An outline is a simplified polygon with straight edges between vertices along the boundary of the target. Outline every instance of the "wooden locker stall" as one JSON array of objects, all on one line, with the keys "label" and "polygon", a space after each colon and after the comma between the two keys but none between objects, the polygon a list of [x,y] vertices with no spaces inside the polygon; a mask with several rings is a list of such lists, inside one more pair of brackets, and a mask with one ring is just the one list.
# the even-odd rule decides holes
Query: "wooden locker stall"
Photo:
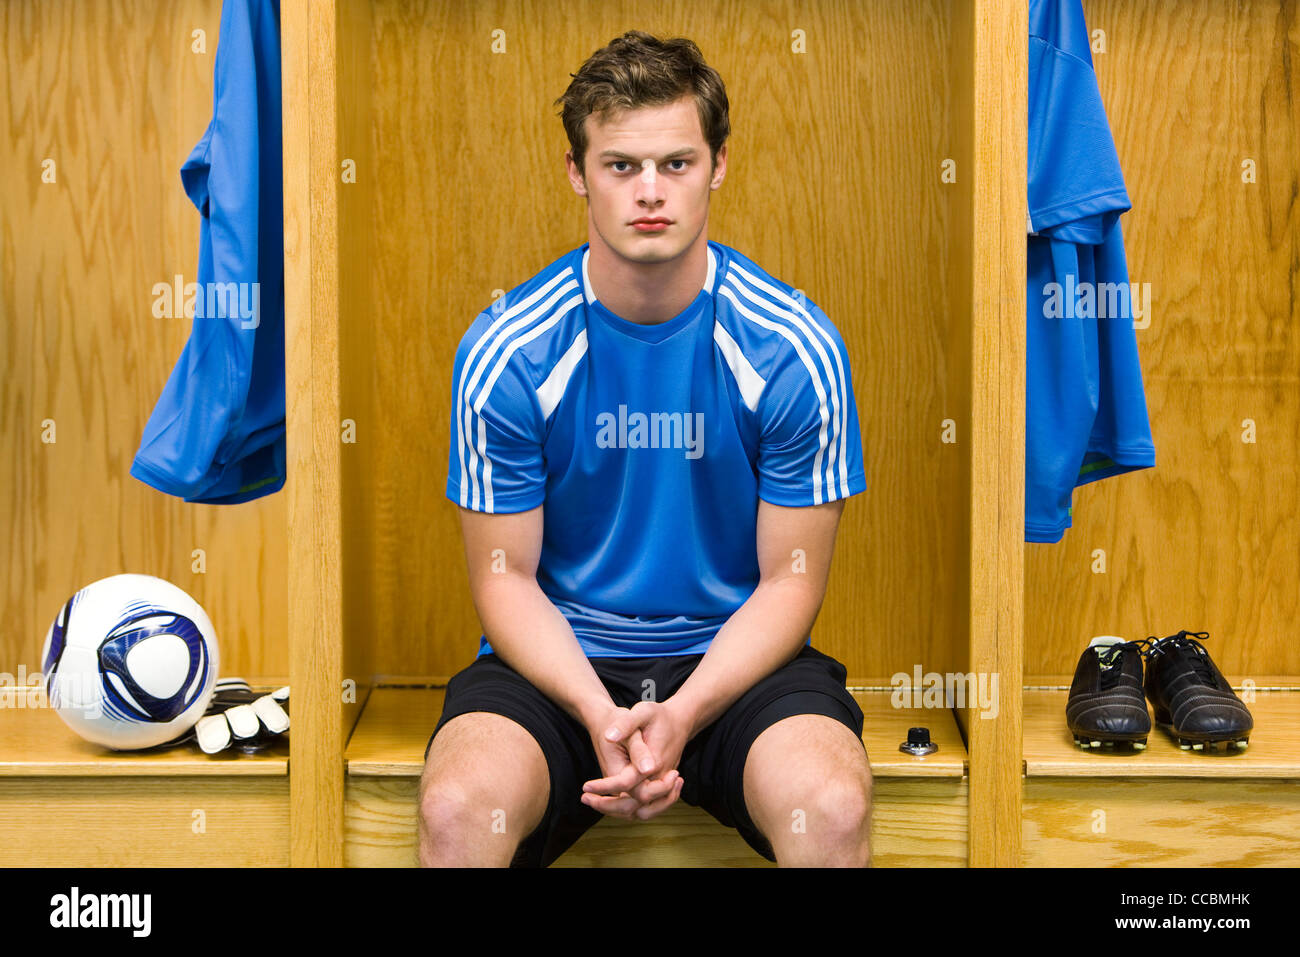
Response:
[{"label": "wooden locker stall", "polygon": [[7,112],[0,149],[0,361],[3,365],[5,449],[0,486],[6,517],[6,625],[0,639],[0,861],[5,866],[288,865],[290,807],[286,744],[260,756],[211,758],[190,747],[157,754],[114,753],[76,737],[26,684],[41,671],[41,646],[51,623],[72,593],[98,579],[125,572],[155,575],[177,584],[203,605],[217,631],[221,673],[277,686],[289,676],[286,496],[272,495],[237,507],[189,504],[153,489],[128,474],[147,419],[191,331],[191,319],[154,314],[155,283],[195,282],[200,220],[180,181],[179,170],[212,116],[213,64],[221,16],[221,0],[108,4],[53,0],[20,0],[0,5],[0,101]]},{"label": "wooden locker stall", "polygon": [[[294,683],[312,682],[313,707],[295,711],[294,790],[294,863],[414,864],[417,781],[446,680],[473,659],[480,630],[469,592],[455,506],[445,498],[452,359],[461,334],[492,299],[586,239],[585,208],[562,174],[566,138],[551,103],[586,56],[628,28],[693,38],[727,82],[733,121],[728,179],[712,200],[710,237],[738,248],[821,304],[847,340],[870,487],[845,510],[827,599],[814,630],[814,644],[844,661],[868,717],[867,745],[874,765],[877,863],[1015,863],[1018,811],[1019,543],[999,521],[1020,493],[1013,425],[1023,362],[999,330],[1007,315],[1023,314],[1023,83],[1006,64],[1024,63],[1024,5],[1001,1],[779,6],[758,18],[750,4],[587,4],[576,17],[539,3],[432,5],[371,0],[284,3],[286,82],[286,126],[286,221],[290,233],[290,450],[303,481],[290,491],[290,605]],[[680,802],[650,828],[601,822],[559,863],[764,863],[733,833]],[[970,758],[953,710],[892,708],[891,676],[1005,669],[999,716],[973,721]],[[912,724],[928,724],[943,750],[920,760],[897,752]],[[346,734],[346,775],[335,778],[333,741]],[[340,683],[357,688],[360,716],[336,695]]]},{"label": "wooden locker stall", "polygon": [[[1058,544],[1025,547],[1024,864],[1033,865],[1295,866],[1300,860],[1300,650],[1292,629],[1300,608],[1300,525],[1295,510],[1300,469],[1300,345],[1296,263],[1300,241],[1300,137],[1294,64],[1300,51],[1300,6],[1293,0],[1084,1],[1100,87],[1132,205],[1120,219],[1132,283],[1149,289],[1147,315],[1136,330],[1157,466],[1084,486],[1074,493],[1073,525]],[[1064,720],[1066,695],[1078,658],[1094,635],[1162,638],[1182,630],[1210,633],[1205,648],[1254,714],[1255,726],[1246,753],[1180,751],[1168,734],[1154,727],[1145,753],[1082,753],[1072,742]]]},{"label": "wooden locker stall", "polygon": [[[184,504],[128,476],[143,427],[191,326],[152,314],[153,284],[195,275],[198,218],[177,173],[210,118],[221,0],[116,4],[18,0],[0,6],[0,101],[12,109],[0,147],[0,357],[6,373],[4,498],[10,515],[7,629],[0,636],[0,674],[35,674],[44,633],[61,604],[82,585],[125,570],[157,575],[186,588],[215,621],[224,673],[294,688],[292,741],[257,759],[112,753],[81,741],[26,693],[0,691],[0,833],[16,834],[0,864],[414,864],[417,781],[446,680],[472,660],[480,628],[469,593],[455,506],[445,498],[452,354],[466,326],[492,299],[586,239],[585,208],[563,177],[564,134],[552,103],[589,53],[630,27],[693,38],[727,82],[733,122],[728,180],[713,197],[710,237],[739,249],[819,303],[844,336],[851,359],[869,490],[847,506],[814,645],[847,663],[875,776],[873,844],[876,864],[1294,864],[1300,860],[1300,648],[1290,636],[1300,562],[1296,299],[1298,121],[1292,65],[1300,45],[1296,0],[1084,1],[1101,89],[1133,207],[1121,220],[1132,282],[1151,284],[1150,319],[1137,333],[1158,465],[1077,489],[1073,526],[1058,545],[1024,545],[1026,0],[777,5],[587,4],[574,17],[538,3],[282,0],[288,478],[284,491],[237,507]],[[1246,754],[1181,753],[1159,729],[1140,755],[1079,753],[1064,726],[1065,688],[1092,635],[1158,636],[1208,630],[1210,652],[1256,715]],[[681,803],[644,827],[610,819],[593,828],[558,864],[763,864],[735,833]],[[998,678],[997,708],[893,708],[890,678],[916,670]],[[928,724],[942,750],[923,760],[896,751],[910,724]],[[119,824],[113,845],[96,844],[106,813]]]},{"label": "wooden locker stall", "polygon": [[[751,5],[590,5],[579,18],[525,2],[498,13],[468,1],[450,6],[378,0],[282,0],[288,481],[283,492],[239,507],[186,505],[126,475],[144,423],[189,332],[189,323],[152,317],[151,284],[194,271],[198,221],[176,172],[209,119],[220,0],[172,5],[6,4],[0,14],[7,55],[2,102],[17,104],[5,150],[3,247],[7,433],[16,451],[3,475],[12,518],[9,621],[0,671],[33,670],[49,620],[75,588],[118,571],[144,571],[179,583],[207,608],[222,638],[222,672],[294,688],[290,745],[257,760],[113,754],[78,741],[51,714],[15,708],[0,713],[0,827],[29,834],[55,792],[77,813],[60,818],[60,841],[10,842],[10,864],[414,864],[416,781],[446,679],[473,659],[479,627],[468,590],[455,506],[444,498],[452,353],[468,322],[496,296],[585,239],[584,208],[563,177],[564,135],[551,103],[586,56],[628,27],[693,37],[728,83],[733,125],[729,179],[714,197],[711,237],[741,250],[821,304],[847,340],[870,487],[845,510],[828,598],[813,632],[816,646],[841,659],[868,718],[865,739],[874,767],[876,863],[993,864],[1019,861],[1020,534],[1023,350],[1008,321],[1023,312],[1024,4],[1013,0],[936,0],[915,4],[789,4],[759,19]],[[735,834],[682,804],[643,829],[602,822],[560,863],[762,863]],[[1002,700],[996,719],[944,708],[894,709],[890,677],[924,673],[1000,673]],[[130,841],[95,849],[101,818],[145,802],[170,809]],[[896,750],[910,725],[929,725],[942,751],[918,760]],[[56,159],[60,185],[40,185],[41,160]],[[44,418],[60,424],[58,444],[39,442]],[[192,52],[196,29],[206,30],[206,54]]]}]

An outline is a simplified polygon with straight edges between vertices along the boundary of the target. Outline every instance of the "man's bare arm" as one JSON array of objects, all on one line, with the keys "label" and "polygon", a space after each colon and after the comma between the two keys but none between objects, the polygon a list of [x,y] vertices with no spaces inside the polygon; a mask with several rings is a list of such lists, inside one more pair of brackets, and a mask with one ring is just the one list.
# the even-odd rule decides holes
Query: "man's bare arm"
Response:
[{"label": "man's bare arm", "polygon": [[587,731],[614,795],[627,794],[603,812],[628,818],[645,809],[657,812],[674,802],[681,792],[681,777],[674,771],[650,779],[649,773],[658,763],[639,731],[613,742],[604,736],[605,729],[627,711],[614,702],[585,655],[569,623],[540,588],[536,578],[543,534],[543,506],[526,512],[485,514],[462,508],[460,513],[472,594],[489,644],[500,659],[578,721]]},{"label": "man's bare arm", "polygon": [[586,727],[616,706],[580,646],[567,620],[541,590],[536,578],[543,533],[543,505],[525,512],[487,514],[459,507],[472,595],[487,639],[496,655]]},{"label": "man's bare arm", "polygon": [[714,721],[747,690],[796,656],[808,636],[824,598],[838,524],[845,503],[843,499],[817,506],[792,508],[777,506],[759,499],[756,540],[761,580],[753,593],[716,634],[705,656],[681,688],[664,705],[679,712],[689,729],[688,740]]}]

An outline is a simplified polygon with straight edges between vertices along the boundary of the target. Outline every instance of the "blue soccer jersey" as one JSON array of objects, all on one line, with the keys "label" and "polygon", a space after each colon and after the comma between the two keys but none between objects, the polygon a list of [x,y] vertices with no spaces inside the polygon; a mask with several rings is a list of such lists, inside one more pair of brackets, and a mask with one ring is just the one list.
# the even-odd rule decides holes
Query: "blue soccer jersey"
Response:
[{"label": "blue soccer jersey", "polygon": [[[759,498],[781,506],[813,506],[866,490],[849,360],[839,332],[819,308],[727,245],[709,241],[707,279],[693,303],[663,324],[638,324],[615,315],[595,298],[587,277],[588,243],[567,253],[478,316],[460,342],[455,358],[447,497],[465,508],[485,512],[520,512],[544,505],[544,534],[536,580],[571,625],[585,655],[622,657],[699,654],[759,584],[755,525]],[[481,636],[479,655],[492,651]]]},{"label": "blue soccer jersey", "polygon": [[1080,0],[1034,0],[1030,3],[1028,188],[1031,235],[1028,239],[1025,541],[1058,542],[1071,523],[1072,492],[1076,486],[1156,464],[1133,325],[1134,316],[1119,218],[1130,205],[1094,71]]},{"label": "blue soccer jersey", "polygon": [[236,504],[280,490],[286,478],[283,268],[281,88],[278,0],[225,0],[214,66],[214,109],[210,124],[181,169],[182,186],[201,215],[197,287],[192,332],[146,424],[130,474],[157,489],[190,502]]}]

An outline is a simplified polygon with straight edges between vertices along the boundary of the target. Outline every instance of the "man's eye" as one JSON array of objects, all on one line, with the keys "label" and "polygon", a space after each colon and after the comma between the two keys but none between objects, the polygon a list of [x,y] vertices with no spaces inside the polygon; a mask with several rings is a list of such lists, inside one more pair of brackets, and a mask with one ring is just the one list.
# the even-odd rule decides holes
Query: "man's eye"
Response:
[{"label": "man's eye", "polygon": [[[623,172],[625,171],[616,167],[626,166],[630,167],[631,164],[627,161],[613,161],[610,165],[614,170],[616,172]],[[668,162],[682,164],[682,167],[673,171],[682,171],[686,165],[689,165],[689,161],[682,159],[675,159]]]}]

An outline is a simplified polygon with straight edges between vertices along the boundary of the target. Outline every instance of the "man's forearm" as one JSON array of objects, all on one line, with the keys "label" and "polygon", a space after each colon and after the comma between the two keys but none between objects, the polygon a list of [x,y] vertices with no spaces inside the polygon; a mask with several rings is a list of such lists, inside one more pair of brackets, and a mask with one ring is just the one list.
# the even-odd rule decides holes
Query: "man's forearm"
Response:
[{"label": "man's forearm", "polygon": [[613,706],[613,701],[583,652],[568,622],[533,579],[513,574],[488,574],[473,592],[486,637],[494,652],[506,663],[586,727],[593,719]]},{"label": "man's forearm", "polygon": [[714,721],[747,690],[796,656],[808,636],[821,604],[822,593],[807,580],[786,578],[760,584],[741,607],[736,610],[715,636],[699,665],[667,703],[681,710],[689,721],[691,738]]}]

